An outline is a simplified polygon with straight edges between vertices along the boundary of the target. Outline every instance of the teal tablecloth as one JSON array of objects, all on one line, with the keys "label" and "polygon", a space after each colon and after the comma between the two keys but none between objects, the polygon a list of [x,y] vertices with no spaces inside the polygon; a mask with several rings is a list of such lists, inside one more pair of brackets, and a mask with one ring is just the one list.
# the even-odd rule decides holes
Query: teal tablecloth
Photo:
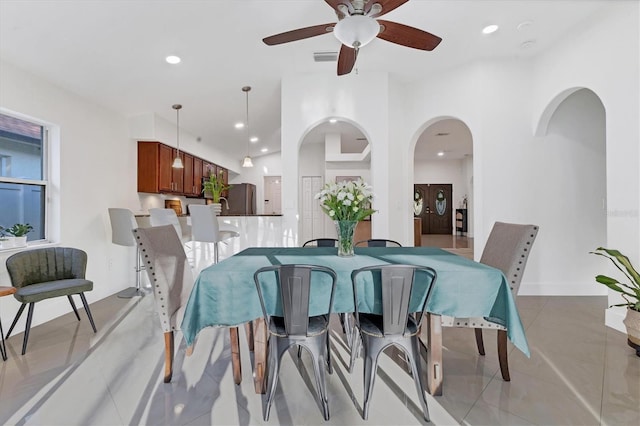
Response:
[{"label": "teal tablecloth", "polygon": [[[278,264],[311,264],[327,266],[335,270],[338,276],[333,312],[354,312],[353,295],[350,275],[353,270],[366,266],[390,263],[402,263],[433,267],[437,271],[438,277],[428,309],[432,313],[457,317],[484,317],[507,327],[508,336],[515,346],[529,357],[529,350],[523,327],[508,283],[501,271],[438,248],[422,247],[356,248],[356,256],[344,258],[337,256],[337,248],[250,248],[205,269],[198,276],[186,307],[181,328],[187,345],[191,345],[199,331],[208,326],[236,326],[263,316],[253,278],[254,272],[260,267]],[[361,311],[377,312],[377,303],[358,305]],[[267,301],[270,310],[275,309],[275,301]],[[312,294],[312,300],[324,296]]]}]

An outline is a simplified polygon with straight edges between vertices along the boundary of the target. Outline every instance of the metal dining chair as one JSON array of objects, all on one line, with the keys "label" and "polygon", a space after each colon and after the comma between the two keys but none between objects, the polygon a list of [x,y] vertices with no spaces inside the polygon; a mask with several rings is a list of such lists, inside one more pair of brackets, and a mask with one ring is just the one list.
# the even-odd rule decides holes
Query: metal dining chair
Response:
[{"label": "metal dining chair", "polygon": [[402,247],[402,245],[394,240],[382,239],[370,239],[366,240],[358,241],[355,245],[355,247]]},{"label": "metal dining chair", "polygon": [[[420,360],[420,349],[419,336],[422,320],[426,315],[426,310],[436,282],[437,274],[433,268],[413,265],[390,264],[365,267],[353,271],[351,275],[353,289],[356,325],[355,323],[349,371],[353,370],[358,351],[358,345],[361,338],[364,351],[364,388],[363,419],[367,420],[376,374],[378,358],[384,349],[393,345],[403,350],[410,365],[412,374],[422,407],[425,421],[430,421]],[[373,306],[374,298],[378,293],[381,297],[382,314],[362,313],[358,306]],[[410,303],[417,298],[421,301],[419,309],[411,309]]]},{"label": "metal dining chair", "polygon": [[[531,249],[536,238],[539,227],[535,225],[529,225],[499,222],[495,222],[484,248],[481,258],[480,263],[499,269],[503,272],[508,281],[514,296],[517,296],[519,287]],[[465,318],[441,316],[442,327],[465,327],[474,328],[479,355],[485,356],[482,328],[497,330],[497,348],[501,374],[504,381],[510,381],[507,350],[507,336],[506,327],[481,317],[473,318]]]},{"label": "metal dining chair", "polygon": [[[269,335],[268,343],[269,353],[267,394],[263,420],[268,421],[270,410],[278,380],[280,361],[284,353],[294,344],[304,348],[312,355],[318,401],[322,407],[325,420],[329,420],[329,410],[324,368],[325,360],[331,374],[330,343],[328,330],[337,278],[336,272],[327,267],[310,265],[276,265],[260,268],[254,274],[254,279]],[[324,294],[325,298],[314,298],[314,306],[322,306],[323,314],[310,316],[310,295],[312,286],[325,289],[314,294]],[[282,312],[277,315],[270,315],[266,305],[273,306],[282,306]],[[329,279],[322,279],[322,275],[328,276]],[[276,295],[277,300],[273,300],[273,296],[267,295]]]},{"label": "metal dining chair", "polygon": [[312,239],[307,241],[303,244],[303,247],[336,247],[338,242],[338,240],[337,239],[329,238],[320,238],[316,239]]}]

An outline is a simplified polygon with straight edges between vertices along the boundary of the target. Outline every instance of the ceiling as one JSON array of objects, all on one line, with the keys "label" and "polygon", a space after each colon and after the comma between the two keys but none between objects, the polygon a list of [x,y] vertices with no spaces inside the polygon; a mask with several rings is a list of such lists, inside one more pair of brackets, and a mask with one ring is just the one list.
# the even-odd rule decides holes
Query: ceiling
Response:
[{"label": "ceiling", "polygon": [[[0,58],[77,94],[128,116],[152,112],[175,123],[175,113],[171,106],[177,102],[183,105],[180,115],[181,128],[239,159],[246,153],[246,131],[234,129],[235,122],[245,121],[245,96],[241,89],[245,84],[254,87],[249,96],[251,133],[261,139],[252,146],[252,155],[257,156],[263,147],[273,152],[280,151],[280,80],[285,73],[318,72],[336,76],[336,62],[316,63],[312,53],[319,51],[337,51],[340,43],[331,34],[271,47],[262,44],[263,37],[301,27],[336,22],[334,11],[322,0],[182,0],[174,1],[130,0],[44,1],[0,0]],[[428,75],[484,58],[526,58],[535,56],[598,15],[613,0],[554,0],[450,1],[412,0],[387,14],[384,18],[428,31],[444,39],[433,52],[419,51],[376,39],[361,50],[356,66],[360,74],[383,71],[409,83]],[[455,139],[459,125],[448,129],[439,128],[438,133],[451,133],[434,140]],[[482,27],[494,23],[501,28],[492,35],[481,35]],[[163,58],[172,54],[183,58],[179,65],[168,65]]]}]

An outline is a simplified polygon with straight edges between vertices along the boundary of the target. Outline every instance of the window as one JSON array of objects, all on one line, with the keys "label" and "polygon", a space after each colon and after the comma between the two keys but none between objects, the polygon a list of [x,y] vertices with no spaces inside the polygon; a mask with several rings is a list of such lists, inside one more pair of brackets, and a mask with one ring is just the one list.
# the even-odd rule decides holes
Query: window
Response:
[{"label": "window", "polygon": [[45,227],[46,219],[47,169],[46,153],[47,145],[47,131],[46,126],[0,113],[0,226],[7,228],[17,223],[33,225],[33,230],[27,234],[28,241],[41,240],[46,238]]}]

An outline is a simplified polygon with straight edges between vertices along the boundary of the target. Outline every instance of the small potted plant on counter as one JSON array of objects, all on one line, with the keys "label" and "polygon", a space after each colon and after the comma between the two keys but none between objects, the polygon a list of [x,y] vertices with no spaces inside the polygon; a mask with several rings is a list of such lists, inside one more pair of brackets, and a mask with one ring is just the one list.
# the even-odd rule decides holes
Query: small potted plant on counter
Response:
[{"label": "small potted plant on counter", "polygon": [[620,293],[625,302],[612,306],[627,306],[626,316],[623,322],[626,326],[628,338],[628,344],[636,350],[636,355],[640,357],[640,275],[635,269],[628,258],[617,250],[599,247],[593,253],[607,258],[625,275],[629,282],[625,283],[604,275],[597,275],[595,278],[597,282],[605,285],[612,290]]},{"label": "small potted plant on counter", "polygon": [[209,178],[203,182],[203,191],[205,198],[211,198],[214,205],[214,209],[219,216],[221,212],[221,200],[226,200],[222,195],[223,192],[231,187],[230,185],[226,185],[224,181],[224,175],[221,169],[217,174],[212,170],[209,175]]},{"label": "small potted plant on counter", "polygon": [[26,234],[27,234],[33,230],[33,227],[29,224],[21,224],[17,223],[19,224],[15,224],[9,228],[4,229],[3,233],[4,232],[8,233],[14,237],[14,247],[25,247],[27,244],[27,238]]}]

